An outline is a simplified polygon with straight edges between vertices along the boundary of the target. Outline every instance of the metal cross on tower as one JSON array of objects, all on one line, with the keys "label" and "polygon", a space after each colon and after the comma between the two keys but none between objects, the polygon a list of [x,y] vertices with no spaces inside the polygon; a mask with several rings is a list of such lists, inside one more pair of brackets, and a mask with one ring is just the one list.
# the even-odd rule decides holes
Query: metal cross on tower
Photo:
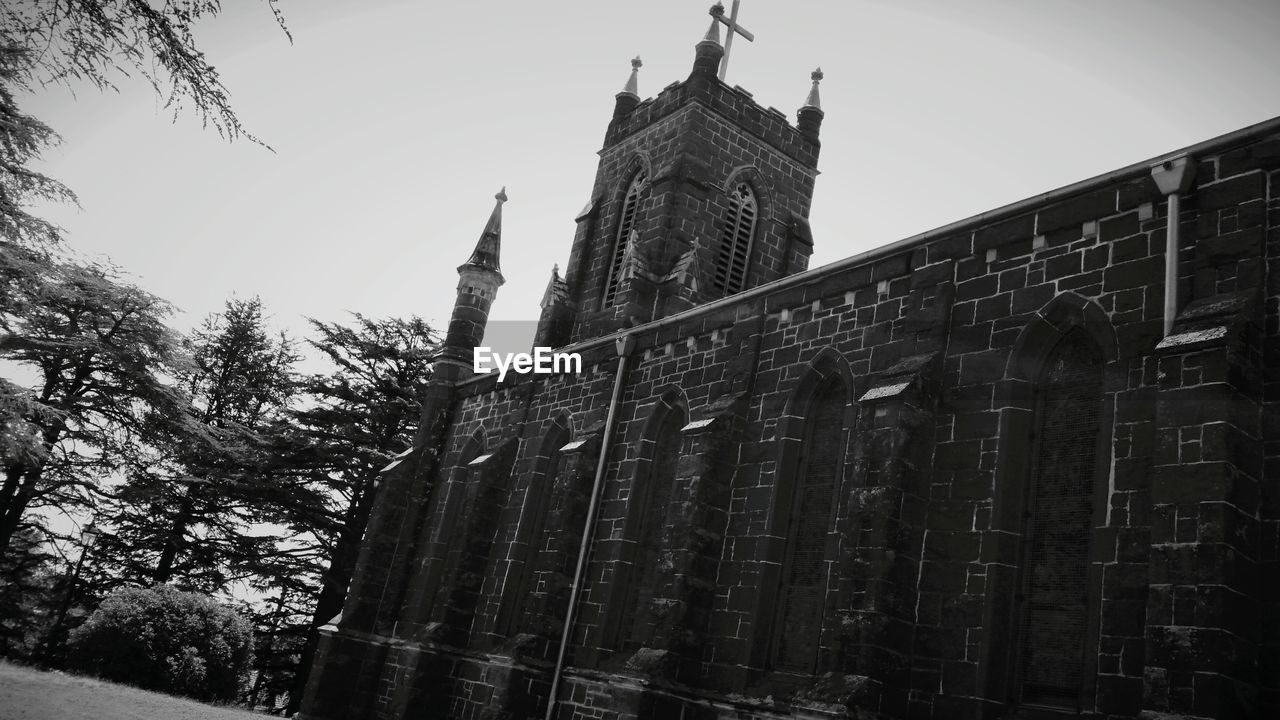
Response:
[{"label": "metal cross on tower", "polygon": [[730,15],[726,20],[724,16],[724,5],[718,1],[711,9],[710,14],[718,21],[728,27],[727,37],[724,46],[724,52],[717,77],[724,82],[732,45],[735,33],[741,35],[748,41],[754,41],[754,35],[737,23],[740,0],[733,0]]}]

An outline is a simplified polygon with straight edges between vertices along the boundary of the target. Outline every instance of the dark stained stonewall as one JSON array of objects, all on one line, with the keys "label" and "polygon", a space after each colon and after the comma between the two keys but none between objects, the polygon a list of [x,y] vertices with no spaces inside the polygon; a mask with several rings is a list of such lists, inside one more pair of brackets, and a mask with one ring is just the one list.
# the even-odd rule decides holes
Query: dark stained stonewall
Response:
[{"label": "dark stained stonewall", "polygon": [[[1200,170],[1182,198],[1173,330],[1164,334],[1167,204],[1145,162],[963,221],[865,256],[806,270],[822,228],[809,228],[822,116],[814,89],[796,124],[714,76],[723,50],[710,35],[697,45],[691,75],[643,101],[631,85],[614,100],[589,205],[577,218],[566,272],[553,271],[541,308],[537,342],[583,354],[584,373],[564,376],[473,377],[468,363],[500,284],[500,213],[491,218],[461,274],[450,334],[427,395],[419,443],[386,471],[344,612],[323,634],[301,715],[305,720],[543,717],[620,720],[936,719],[1251,720],[1280,714],[1280,119],[1188,149]],[[750,236],[744,291],[726,298],[713,289],[722,240]],[[554,698],[551,689],[584,532],[591,546]],[[759,204],[753,229],[738,228],[729,195],[746,182]],[[616,406],[614,334],[633,338]],[[638,176],[649,183],[621,238],[627,189]],[[597,521],[586,524],[596,489]],[[612,408],[617,432],[603,435]]]}]

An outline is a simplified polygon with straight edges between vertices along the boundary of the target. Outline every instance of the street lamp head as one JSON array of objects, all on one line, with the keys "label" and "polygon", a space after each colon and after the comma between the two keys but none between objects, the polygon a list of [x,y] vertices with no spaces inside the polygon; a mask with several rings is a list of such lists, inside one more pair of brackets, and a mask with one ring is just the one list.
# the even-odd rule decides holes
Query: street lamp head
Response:
[{"label": "street lamp head", "polygon": [[82,528],[80,535],[81,543],[83,547],[88,548],[93,546],[101,533],[92,522]]}]

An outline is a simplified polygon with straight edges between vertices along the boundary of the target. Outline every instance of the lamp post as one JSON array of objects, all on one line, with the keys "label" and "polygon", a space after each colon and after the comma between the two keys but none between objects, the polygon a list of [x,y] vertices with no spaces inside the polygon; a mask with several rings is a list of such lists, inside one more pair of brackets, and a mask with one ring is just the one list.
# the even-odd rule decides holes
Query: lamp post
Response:
[{"label": "lamp post", "polygon": [[40,663],[47,666],[52,658],[54,649],[63,630],[65,623],[85,561],[100,534],[92,522],[82,527],[80,538],[82,550],[70,577],[67,590],[62,600],[55,620],[47,636],[40,655]]}]

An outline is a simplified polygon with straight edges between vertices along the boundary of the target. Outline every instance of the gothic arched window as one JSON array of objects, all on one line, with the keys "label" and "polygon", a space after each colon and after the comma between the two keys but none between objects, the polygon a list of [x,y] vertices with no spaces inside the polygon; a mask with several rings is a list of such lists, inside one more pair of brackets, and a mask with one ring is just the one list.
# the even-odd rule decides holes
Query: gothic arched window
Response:
[{"label": "gothic arched window", "polygon": [[639,502],[638,511],[630,517],[639,523],[638,532],[631,534],[636,543],[619,626],[623,641],[620,648],[625,651],[635,650],[648,642],[652,633],[647,609],[654,595],[662,538],[662,529],[666,522],[676,476],[681,444],[681,430],[685,424],[683,412],[677,408],[669,408],[662,419],[654,437],[649,470],[645,477],[637,478],[638,484],[632,490],[633,499]]},{"label": "gothic arched window", "polygon": [[648,193],[647,173],[641,168],[633,177],[624,196],[619,222],[609,266],[602,307],[609,307],[615,304],[624,259],[633,234],[636,230],[641,206]]},{"label": "gothic arched window", "polygon": [[728,194],[728,210],[721,235],[712,288],[724,295],[737,293],[744,289],[748,267],[752,240],[758,214],[758,204],[755,196],[748,183],[740,183]]},{"label": "gothic arched window", "polygon": [[[471,464],[485,452],[484,435],[478,430],[465,442],[458,455],[457,462],[452,469],[448,482],[433,493],[433,515],[440,519],[432,526],[429,543],[432,552],[447,556],[460,518],[464,514],[460,508],[464,493],[450,488],[465,488],[474,476]],[[423,585],[426,600],[422,606],[428,608],[432,618],[443,613],[443,608],[437,607],[436,601],[442,597],[443,581],[446,570],[443,563],[438,562],[430,565],[428,579]]]},{"label": "gothic arched window", "polygon": [[806,420],[800,463],[790,495],[788,534],[775,624],[771,668],[778,671],[800,674],[812,673],[816,663],[827,588],[827,545],[833,519],[833,509],[843,456],[844,416],[846,404],[846,388],[839,376],[831,376],[816,389]]},{"label": "gothic arched window", "polygon": [[538,556],[545,542],[545,523],[556,478],[563,468],[564,454],[561,449],[569,440],[570,434],[565,424],[555,424],[544,440],[528,484],[525,489],[522,507],[517,508],[517,525],[527,525],[522,535],[515,537],[507,556],[513,560],[503,590],[495,625],[497,634],[508,637],[519,631],[528,600],[531,596]]},{"label": "gothic arched window", "polygon": [[444,618],[456,631],[470,631],[481,596],[482,586],[499,531],[502,513],[509,500],[511,479],[519,443],[514,437],[498,446],[493,452],[478,456],[468,463],[467,488],[455,488],[465,493],[460,514],[462,522],[449,539],[450,587]]},{"label": "gothic arched window", "polygon": [[1085,679],[1085,641],[1088,618],[1089,554],[1102,406],[1102,354],[1084,330],[1077,328],[1066,334],[1049,353],[1038,382],[1032,473],[1026,504],[1016,689],[1022,703],[1078,709]]}]

